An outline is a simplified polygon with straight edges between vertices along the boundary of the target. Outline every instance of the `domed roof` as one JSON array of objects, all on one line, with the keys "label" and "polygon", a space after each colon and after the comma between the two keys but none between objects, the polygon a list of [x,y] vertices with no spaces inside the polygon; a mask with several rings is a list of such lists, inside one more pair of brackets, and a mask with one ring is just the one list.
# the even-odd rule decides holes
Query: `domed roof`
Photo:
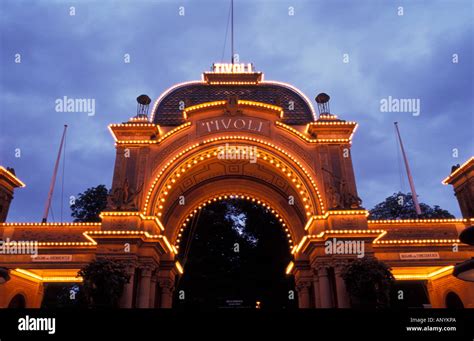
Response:
[{"label": "domed roof", "polygon": [[315,120],[314,108],[311,103],[303,93],[289,84],[270,81],[263,81],[256,84],[231,85],[229,84],[210,84],[204,81],[196,81],[178,84],[172,87],[163,93],[157,100],[154,105],[152,113],[152,119],[153,123],[161,125],[179,125],[185,122],[181,108],[199,104],[209,102],[228,99],[231,96],[236,96],[240,99],[266,103],[281,106],[284,110],[283,123],[291,125],[303,125]]}]

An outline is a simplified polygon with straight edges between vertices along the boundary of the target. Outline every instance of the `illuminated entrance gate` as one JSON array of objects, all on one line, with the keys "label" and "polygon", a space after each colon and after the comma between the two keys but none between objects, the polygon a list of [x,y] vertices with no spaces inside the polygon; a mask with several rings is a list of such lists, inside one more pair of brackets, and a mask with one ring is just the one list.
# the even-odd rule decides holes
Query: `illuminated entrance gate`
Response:
[{"label": "illuminated entrance gate", "polygon": [[[293,259],[286,269],[287,274],[294,276],[300,308],[350,307],[350,301],[341,272],[346,264],[356,258],[357,254],[342,252],[327,252],[326,242],[360,242],[364,247],[364,256],[381,259],[390,266],[396,280],[425,281],[431,305],[444,308],[448,296],[457,295],[466,307],[474,307],[472,284],[458,280],[451,275],[454,265],[474,255],[471,247],[459,243],[458,236],[474,219],[391,220],[367,221],[368,212],[360,206],[351,159],[351,140],[357,126],[356,122],[347,122],[329,113],[328,96],[324,94],[317,95],[319,116],[315,112],[311,103],[299,90],[287,84],[263,80],[263,73],[255,72],[248,63],[236,67],[217,65],[212,72],[204,73],[201,81],[182,83],[168,89],[155,102],[149,118],[144,109],[149,103],[147,96],[140,96],[141,109],[136,116],[121,124],[113,124],[109,127],[116,142],[116,160],[111,192],[101,223],[0,223],[0,233],[3,239],[20,240],[37,237],[40,257],[33,260],[29,255],[3,255],[0,259],[0,276],[7,270],[12,280],[0,285],[0,307],[7,307],[20,294],[26,307],[39,307],[43,296],[43,284],[53,282],[82,282],[76,275],[78,270],[95,259],[106,257],[125,263],[132,279],[126,286],[120,303],[121,307],[155,307],[170,308],[177,276],[185,270],[177,260],[179,241],[191,218],[204,206],[214,201],[231,196],[252,200],[268,208],[279,220],[285,230]],[[0,166],[0,188],[9,204],[14,188],[23,184],[8,170]],[[459,183],[457,170],[446,180]],[[466,175],[472,160],[460,167]],[[1,219],[5,219],[6,213],[2,211]]]},{"label": "illuminated entrance gate", "polygon": [[[287,273],[295,275],[301,308],[314,306],[314,296],[319,297],[319,288],[314,288],[315,255],[302,251],[310,239],[328,228],[339,229],[350,228],[349,238],[373,239],[381,233],[368,230],[365,211],[359,207],[350,154],[350,143],[357,123],[343,121],[325,111],[318,120],[311,102],[298,90],[288,84],[264,81],[262,73],[254,72],[248,64],[230,71],[220,64],[212,72],[204,73],[202,81],[179,84],[169,89],[155,102],[150,118],[138,115],[127,122],[110,126],[117,143],[117,157],[111,198],[108,212],[103,213],[103,227],[115,230],[136,220],[137,230],[143,229],[163,240],[165,246],[158,260],[149,259],[150,263],[138,276],[158,280],[160,306],[169,306],[175,275],[183,270],[175,258],[178,251],[180,238],[190,219],[199,209],[212,202],[230,196],[242,197],[262,204],[278,217],[287,234],[289,246],[295,260],[288,265]],[[348,299],[339,271],[332,280],[323,272],[327,269],[321,265],[322,289],[330,300],[322,303],[331,306],[348,306]],[[331,281],[336,282],[339,301],[335,302],[331,293]],[[320,263],[326,257],[318,257]]]}]

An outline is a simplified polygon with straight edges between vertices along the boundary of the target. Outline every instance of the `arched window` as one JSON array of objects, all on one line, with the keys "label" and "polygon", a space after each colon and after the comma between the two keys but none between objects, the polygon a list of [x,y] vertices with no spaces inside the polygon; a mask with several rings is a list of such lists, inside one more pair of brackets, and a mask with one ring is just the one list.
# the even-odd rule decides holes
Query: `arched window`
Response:
[{"label": "arched window", "polygon": [[446,297],[445,302],[446,308],[453,309],[463,309],[464,307],[462,301],[457,294],[453,292],[449,292]]},{"label": "arched window", "polygon": [[17,309],[26,308],[26,301],[24,296],[20,294],[16,294],[11,300],[8,306],[8,308],[12,308]]}]

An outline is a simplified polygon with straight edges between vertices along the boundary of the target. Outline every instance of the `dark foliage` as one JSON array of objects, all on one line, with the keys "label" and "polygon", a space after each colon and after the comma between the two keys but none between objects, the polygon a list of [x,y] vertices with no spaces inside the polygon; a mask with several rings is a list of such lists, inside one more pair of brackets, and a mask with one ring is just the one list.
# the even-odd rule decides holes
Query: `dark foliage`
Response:
[{"label": "dark foliage", "polygon": [[79,271],[78,275],[83,277],[83,283],[84,293],[88,306],[93,307],[118,307],[118,302],[123,290],[125,284],[130,280],[130,276],[126,272],[125,267],[121,264],[115,261],[106,259],[100,259],[92,262]]},{"label": "dark foliage", "polygon": [[71,215],[74,219],[74,222],[100,222],[101,220],[99,214],[106,208],[108,191],[105,185],[98,185],[97,187],[93,187],[89,188],[83,193],[78,194],[78,197],[75,201],[70,207],[72,212]]},{"label": "dark foliage", "polygon": [[[187,308],[213,309],[221,307],[229,307],[235,304],[241,307],[254,307],[257,301],[261,301],[261,308],[275,310],[293,308],[297,306],[296,297],[289,299],[289,291],[294,289],[293,279],[285,275],[285,269],[291,259],[286,235],[279,221],[267,210],[261,206],[248,201],[234,200],[215,202],[201,210],[192,240],[187,259],[184,254],[190,235],[191,223],[186,229],[180,245],[181,262],[185,264],[185,272],[179,283],[174,302],[177,308]],[[185,299],[180,301],[179,294],[182,289],[185,294]]]},{"label": "dark foliage", "polygon": [[342,275],[351,298],[352,307],[385,308],[389,306],[390,300],[390,291],[394,283],[394,278],[389,267],[379,260],[372,258],[363,258],[355,260],[348,264],[344,270]]},{"label": "dark foliage", "polygon": [[414,219],[418,218],[420,219],[443,218],[455,218],[452,214],[436,205],[432,207],[424,203],[420,203],[421,215],[417,215],[415,209],[411,193],[403,194],[405,193],[398,192],[385,199],[385,201],[376,205],[370,212],[369,219],[373,220],[388,219]]}]

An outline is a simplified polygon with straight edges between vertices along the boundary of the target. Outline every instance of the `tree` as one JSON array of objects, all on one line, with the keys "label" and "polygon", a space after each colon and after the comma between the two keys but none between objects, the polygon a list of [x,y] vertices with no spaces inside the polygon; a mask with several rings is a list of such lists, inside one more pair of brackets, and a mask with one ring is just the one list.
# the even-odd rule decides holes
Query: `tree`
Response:
[{"label": "tree", "polygon": [[90,307],[118,307],[118,301],[122,294],[124,286],[130,279],[130,275],[127,274],[126,269],[124,265],[115,261],[108,259],[98,259],[88,264],[78,272],[78,275],[83,277],[83,282],[84,294],[87,302]]},{"label": "tree", "polygon": [[420,203],[421,215],[417,215],[415,209],[411,193],[405,194],[401,192],[398,192],[389,197],[386,198],[384,202],[377,204],[370,212],[369,219],[373,220],[388,219],[414,219],[418,218],[422,219],[441,218],[455,218],[452,214],[436,205],[432,207],[424,203]]},{"label": "tree", "polygon": [[72,211],[71,216],[75,218],[73,222],[100,222],[101,220],[99,214],[106,208],[108,191],[105,185],[98,185],[97,187],[93,187],[89,188],[83,193],[79,193],[77,198],[74,203],[70,206]]},{"label": "tree", "polygon": [[358,259],[348,264],[343,270],[342,275],[351,298],[351,303],[354,308],[362,307],[377,308],[385,308],[389,306],[390,300],[390,292],[395,280],[388,266],[384,263],[374,258]]}]

